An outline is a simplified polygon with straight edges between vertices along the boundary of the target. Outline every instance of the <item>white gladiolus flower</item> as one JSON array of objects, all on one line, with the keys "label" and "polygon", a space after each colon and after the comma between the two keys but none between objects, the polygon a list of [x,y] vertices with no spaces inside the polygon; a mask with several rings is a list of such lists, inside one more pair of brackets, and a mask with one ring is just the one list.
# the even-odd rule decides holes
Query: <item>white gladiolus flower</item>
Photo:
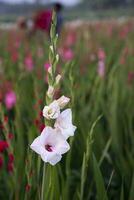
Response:
[{"label": "white gladiolus flower", "polygon": [[55,119],[59,116],[60,112],[60,108],[58,103],[55,99],[49,106],[45,106],[43,110],[43,116],[48,119]]},{"label": "white gladiolus flower", "polygon": [[47,92],[48,97],[51,98],[53,96],[54,92],[54,87],[50,85]]},{"label": "white gladiolus flower", "polygon": [[72,123],[72,113],[71,109],[67,109],[63,111],[56,120],[55,124],[54,125],[55,128],[60,129],[62,134],[65,138],[66,140],[69,136],[73,136],[76,129],[76,125],[75,127]]},{"label": "white gladiolus flower", "polygon": [[31,149],[41,156],[42,160],[51,164],[52,165],[54,165],[61,160],[62,156],[62,154],[66,153],[70,148],[69,144],[67,142],[61,133],[60,130],[54,129],[50,127],[45,127],[40,136],[37,137],[30,146]]},{"label": "white gladiolus flower", "polygon": [[70,99],[71,98],[65,97],[64,95],[62,96],[58,99],[57,100],[58,103],[61,109],[63,108],[69,103]]}]

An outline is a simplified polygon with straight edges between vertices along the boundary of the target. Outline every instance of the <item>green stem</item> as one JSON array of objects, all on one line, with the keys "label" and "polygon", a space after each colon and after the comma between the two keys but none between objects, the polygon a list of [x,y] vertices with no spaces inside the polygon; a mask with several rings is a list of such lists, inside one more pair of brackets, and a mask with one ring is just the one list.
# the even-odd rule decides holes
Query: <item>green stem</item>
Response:
[{"label": "green stem", "polygon": [[41,200],[42,200],[46,199],[44,197],[44,193],[45,179],[45,175],[46,167],[44,162],[43,176],[42,183],[41,197]]}]

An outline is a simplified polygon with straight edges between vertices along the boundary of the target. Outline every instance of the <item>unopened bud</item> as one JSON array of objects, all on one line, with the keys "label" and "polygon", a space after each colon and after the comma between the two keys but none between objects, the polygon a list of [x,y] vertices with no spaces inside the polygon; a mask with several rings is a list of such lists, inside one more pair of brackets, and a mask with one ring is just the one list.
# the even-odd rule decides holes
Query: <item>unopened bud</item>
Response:
[{"label": "unopened bud", "polygon": [[52,74],[52,67],[49,67],[48,69],[48,73],[51,74]]},{"label": "unopened bud", "polygon": [[51,98],[53,96],[54,92],[54,87],[53,86],[49,86],[47,93],[48,97]]},{"label": "unopened bud", "polygon": [[50,49],[53,54],[54,50],[52,45],[50,45]]},{"label": "unopened bud", "polygon": [[57,101],[61,109],[63,108],[69,103],[70,99],[71,98],[65,97],[64,95],[60,97]]},{"label": "unopened bud", "polygon": [[56,84],[60,84],[59,83],[61,79],[61,75],[59,73],[56,77]]},{"label": "unopened bud", "polygon": [[57,53],[56,58],[57,64],[59,60],[59,55]]}]

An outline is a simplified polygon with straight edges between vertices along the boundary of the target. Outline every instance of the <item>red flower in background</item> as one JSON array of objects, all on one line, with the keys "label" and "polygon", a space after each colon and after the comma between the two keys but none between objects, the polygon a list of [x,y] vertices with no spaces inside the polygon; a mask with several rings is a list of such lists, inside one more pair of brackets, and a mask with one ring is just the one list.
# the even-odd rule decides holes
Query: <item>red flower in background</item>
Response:
[{"label": "red flower in background", "polygon": [[9,163],[13,163],[14,161],[14,157],[13,153],[9,153],[8,157],[9,161]]},{"label": "red flower in background", "polygon": [[3,166],[3,158],[0,154],[0,170]]},{"label": "red flower in background", "polygon": [[14,164],[9,162],[7,168],[8,172],[11,173],[13,172],[13,167],[14,169],[13,165]]},{"label": "red flower in background", "polygon": [[9,145],[8,144],[6,141],[1,140],[0,143],[0,152],[2,152],[7,149]]},{"label": "red flower in background", "polygon": [[27,184],[25,190],[26,188],[26,193],[27,191],[28,193],[31,188],[30,184]]}]

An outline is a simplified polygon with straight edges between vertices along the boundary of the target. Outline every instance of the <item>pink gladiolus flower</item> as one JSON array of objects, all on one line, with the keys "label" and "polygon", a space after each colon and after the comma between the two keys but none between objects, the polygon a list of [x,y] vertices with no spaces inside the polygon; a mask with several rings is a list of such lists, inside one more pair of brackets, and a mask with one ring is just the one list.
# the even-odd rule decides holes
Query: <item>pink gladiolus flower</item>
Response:
[{"label": "pink gladiolus flower", "polygon": [[99,61],[98,64],[98,74],[102,79],[105,75],[105,63],[103,61]]},{"label": "pink gladiolus flower", "polygon": [[32,56],[30,55],[26,57],[24,63],[27,70],[28,71],[32,71],[34,66]]},{"label": "pink gladiolus flower", "polygon": [[7,109],[9,110],[13,108],[16,103],[16,93],[15,95],[14,91],[10,91],[6,93],[5,98],[5,104]]},{"label": "pink gladiolus flower", "polygon": [[132,83],[134,80],[134,72],[129,72],[128,75],[128,84],[132,84]]},{"label": "pink gladiolus flower", "polygon": [[71,61],[73,59],[74,55],[74,53],[71,48],[65,48],[63,49],[59,49],[59,53],[61,56],[63,60],[67,61]]},{"label": "pink gladiolus flower", "polygon": [[76,34],[72,32],[73,33],[69,33],[66,38],[65,45],[67,46],[71,46],[75,43],[76,39]]},{"label": "pink gladiolus flower", "polygon": [[51,66],[52,65],[48,62],[47,61],[44,65],[44,68],[47,72],[48,70]]},{"label": "pink gladiolus flower", "polygon": [[101,47],[98,52],[98,59],[101,60],[105,60],[105,58],[106,56],[104,51]]}]

